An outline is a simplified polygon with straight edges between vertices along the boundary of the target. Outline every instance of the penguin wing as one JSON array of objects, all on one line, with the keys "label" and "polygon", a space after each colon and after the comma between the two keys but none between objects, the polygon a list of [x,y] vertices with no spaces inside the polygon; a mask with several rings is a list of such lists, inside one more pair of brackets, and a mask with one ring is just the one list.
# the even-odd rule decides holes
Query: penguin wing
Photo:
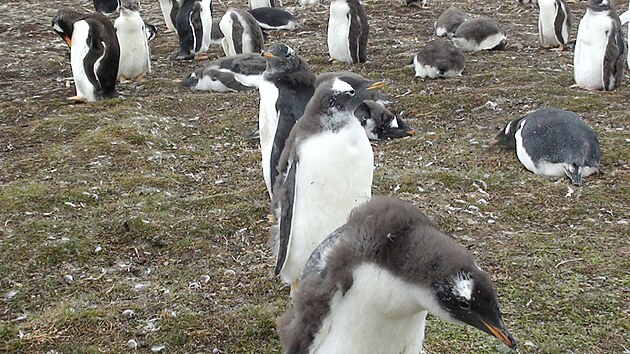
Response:
[{"label": "penguin wing", "polygon": [[95,91],[102,93],[103,89],[101,82],[98,76],[98,73],[101,61],[105,54],[105,49],[104,42],[100,41],[99,31],[101,28],[97,22],[89,18],[84,20],[89,23],[89,31],[87,39],[89,50],[83,61],[84,69],[89,81],[93,84]]},{"label": "penguin wing", "polygon": [[357,2],[354,6],[350,5],[349,18],[350,23],[349,34],[349,48],[352,59],[354,63],[362,63],[367,61],[367,41],[369,26],[367,21],[367,17],[363,9],[361,4]]},{"label": "penguin wing", "polygon": [[276,104],[276,108],[278,112],[278,125],[275,134],[272,148],[270,161],[271,165],[271,171],[270,175],[271,185],[274,186],[279,173],[283,172],[279,170],[280,166],[280,162],[285,145],[292,129],[296,122],[301,116],[304,110],[304,106],[299,101],[296,95],[287,95],[289,96],[278,100]]},{"label": "penguin wing", "polygon": [[[568,42],[568,38],[564,38],[563,34],[563,30],[564,24],[567,19],[567,12],[569,11],[564,0],[556,0],[556,15],[554,21],[554,33],[557,41],[561,44],[565,44]],[[570,30],[570,19],[568,26]],[[539,35],[542,36],[542,34]]]},{"label": "penguin wing", "polygon": [[216,70],[213,70],[213,76],[220,81],[227,87],[235,91],[243,91],[252,90],[255,88],[250,86],[244,85],[239,81],[235,78],[234,73]]},{"label": "penguin wing", "polygon": [[326,263],[327,257],[338,243],[343,235],[352,232],[351,227],[345,224],[334,231],[324,239],[310,255],[304,267],[302,279],[305,279],[309,274],[314,273],[318,274],[322,279],[325,275],[326,271]]},{"label": "penguin wing", "polygon": [[622,25],[623,25],[629,22],[630,22],[630,9],[619,16]]},{"label": "penguin wing", "polygon": [[276,218],[279,222],[276,232],[275,239],[277,246],[277,259],[275,269],[275,274],[278,275],[282,269],[286,260],[291,233],[291,229],[293,216],[293,206],[295,201],[296,191],[295,185],[299,162],[294,155],[285,161],[282,171],[280,171],[282,175],[282,179],[276,183],[273,195]]},{"label": "penguin wing", "polygon": [[617,25],[613,25],[612,33],[609,34],[608,38],[608,42],[604,56],[603,69],[603,85],[605,90],[612,90],[620,85],[623,73],[623,63],[625,59],[627,50],[625,42],[622,36],[621,30]]}]

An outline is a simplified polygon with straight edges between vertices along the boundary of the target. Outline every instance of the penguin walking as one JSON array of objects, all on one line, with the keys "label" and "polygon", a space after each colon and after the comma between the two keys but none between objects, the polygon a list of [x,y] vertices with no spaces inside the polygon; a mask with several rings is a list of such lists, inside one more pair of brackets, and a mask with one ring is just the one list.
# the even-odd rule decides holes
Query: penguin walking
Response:
[{"label": "penguin walking", "polygon": [[200,59],[208,59],[204,54],[209,48],[212,37],[211,33],[212,29],[212,0],[182,0],[176,19],[176,27],[180,44],[180,48],[175,57],[176,60],[188,60],[193,58]]},{"label": "penguin walking", "polygon": [[582,179],[598,171],[601,155],[600,147],[596,136],[593,131],[572,112],[553,108],[544,108],[507,124],[505,128],[499,132],[493,143],[511,149],[515,149],[519,160],[528,170],[537,174],[549,176],[568,176],[573,184],[582,185]]},{"label": "penguin walking", "polygon": [[458,27],[452,39],[455,45],[463,51],[498,50],[504,49],[507,44],[507,34],[493,19],[485,17],[480,17],[465,21]]},{"label": "penguin walking", "polygon": [[271,7],[260,7],[249,11],[263,30],[294,30],[298,25],[297,18],[292,14],[284,10]]},{"label": "penguin walking", "polygon": [[569,37],[572,21],[571,13],[565,0],[540,0],[538,4],[540,9],[538,22],[539,38],[540,46],[544,48],[553,48],[557,47],[560,51],[564,50],[569,41]]},{"label": "penguin walking", "polygon": [[176,27],[175,24],[177,20],[177,14],[180,8],[178,0],[159,0],[160,7],[168,31],[176,31]]},{"label": "penguin walking", "polygon": [[611,0],[590,0],[587,10],[579,25],[574,54],[574,78],[577,86],[589,90],[613,90],[621,85],[623,74],[623,66],[627,53],[627,47],[622,34],[620,21]]},{"label": "penguin walking", "polygon": [[426,44],[412,60],[412,63],[415,69],[415,76],[418,77],[435,79],[438,78],[460,77],[463,71],[465,64],[464,56],[461,50],[455,46],[452,42],[442,39],[436,39]]},{"label": "penguin walking", "polygon": [[332,0],[330,6],[330,11],[327,34],[327,40],[329,53],[331,61],[337,61],[347,63],[365,63],[367,60],[367,50],[369,26],[367,16],[364,8],[358,0]]},{"label": "penguin walking", "polygon": [[292,294],[301,278],[304,266],[311,252],[334,230],[345,223],[351,210],[371,197],[371,190],[373,170],[373,152],[365,131],[353,113],[358,106],[372,90],[381,88],[383,83],[355,79],[351,77],[338,77],[320,85],[307,105],[304,114],[294,126],[287,141],[278,166],[279,175],[273,193],[272,207],[275,213],[276,225],[272,228],[271,243],[277,257],[275,272],[284,282],[291,284]]},{"label": "penguin walking", "polygon": [[263,72],[266,70],[266,60],[259,54],[247,53],[234,56],[219,58],[209,63],[207,66],[197,69],[182,81],[183,86],[196,90],[222,92],[232,92],[253,90],[257,88],[262,77]]},{"label": "penguin walking", "polygon": [[120,8],[120,16],[115,20],[114,25],[120,48],[120,58],[118,75],[121,82],[133,79],[137,81],[141,81],[144,75],[151,72],[150,51],[147,37],[145,31],[145,24],[140,15],[139,10],[139,4],[137,0],[122,0]]},{"label": "penguin walking", "polygon": [[226,56],[231,56],[244,53],[259,53],[263,50],[264,44],[264,39],[262,31],[257,21],[250,13],[241,9],[229,8],[220,20],[219,26],[224,36],[222,43],[223,49]]},{"label": "penguin walking", "polygon": [[119,64],[120,50],[114,27],[107,17],[99,13],[84,14],[68,9],[61,9],[54,16],[52,22],[53,30],[64,39],[70,48],[71,65],[76,91],[76,95],[68,99],[75,101],[85,101],[92,102],[100,98],[109,98],[114,96]]},{"label": "penguin walking", "polygon": [[278,319],[278,332],[284,353],[342,354],[387,353],[422,353],[426,314],[430,314],[446,322],[470,325],[498,339],[508,347],[514,348],[516,344],[503,322],[497,294],[491,279],[475,262],[473,255],[440,230],[432,221],[413,205],[396,198],[375,196],[370,201],[354,208],[345,225],[338,228],[320,244],[310,256],[290,308]]},{"label": "penguin walking", "polygon": [[274,8],[275,6],[275,0],[250,0],[248,1],[250,10],[267,7],[268,8]]},{"label": "penguin walking", "polygon": [[461,10],[453,6],[451,6],[440,15],[434,25],[436,35],[441,37],[444,36],[453,37],[459,25],[471,17]]},{"label": "penguin walking", "polygon": [[305,107],[315,91],[315,77],[309,67],[308,63],[291,48],[283,44],[273,44],[263,55],[267,62],[265,71],[259,84],[260,101],[259,106],[259,135],[262,157],[262,165],[263,175],[269,195],[273,197],[273,189],[278,173],[278,164],[287,138],[296,121],[303,115]]}]

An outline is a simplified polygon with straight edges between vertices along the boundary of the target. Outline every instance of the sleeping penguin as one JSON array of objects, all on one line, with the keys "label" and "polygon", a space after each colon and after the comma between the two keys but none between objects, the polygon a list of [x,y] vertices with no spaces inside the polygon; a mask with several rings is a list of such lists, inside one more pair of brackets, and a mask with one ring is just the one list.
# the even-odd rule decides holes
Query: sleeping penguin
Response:
[{"label": "sleeping penguin", "polygon": [[623,74],[623,67],[627,52],[627,47],[622,35],[620,19],[617,15],[611,0],[590,0],[587,10],[579,25],[574,54],[574,78],[577,86],[589,90],[613,90],[621,85]]},{"label": "sleeping penguin", "polygon": [[254,17],[250,13],[245,10],[233,8],[229,8],[219,22],[219,26],[224,36],[222,43],[223,49],[226,56],[231,56],[244,53],[259,53],[263,50],[264,44],[264,37],[260,26]]},{"label": "sleeping penguin", "polygon": [[330,11],[327,34],[327,40],[329,53],[331,61],[337,61],[347,63],[365,63],[367,60],[367,49],[369,26],[366,13],[361,3],[357,0],[332,0],[330,6]]},{"label": "sleeping penguin", "polygon": [[571,13],[565,0],[540,0],[538,4],[540,9],[538,24],[540,46],[544,48],[552,48],[556,47],[561,51],[565,49],[565,45],[569,42],[569,36],[572,22]]},{"label": "sleeping penguin", "polygon": [[463,52],[451,42],[443,39],[436,39],[426,44],[412,60],[412,63],[415,69],[415,76],[417,77],[434,79],[439,78],[460,77],[465,65]]},{"label": "sleeping penguin", "polygon": [[109,98],[114,96],[119,64],[120,50],[114,27],[107,17],[98,13],[84,14],[68,9],[62,9],[57,12],[52,21],[53,30],[64,39],[70,48],[71,65],[76,91],[76,95],[68,99],[75,101],[85,101],[92,102],[100,98]]},{"label": "sleeping penguin", "polygon": [[528,170],[537,174],[549,176],[568,176],[573,184],[582,185],[582,179],[598,171],[601,155],[599,143],[593,131],[572,112],[553,108],[544,108],[509,123],[498,133],[493,144],[516,150],[518,159]]},{"label": "sleeping penguin", "polygon": [[292,14],[282,9],[270,7],[259,7],[259,8],[248,10],[256,20],[263,30],[294,30],[298,25],[297,18]]},{"label": "sleeping penguin", "polygon": [[122,0],[120,8],[120,16],[115,20],[114,25],[120,48],[119,79],[122,82],[129,80],[141,81],[144,75],[151,72],[150,51],[147,37],[145,31],[145,25],[139,13],[139,4],[137,0]]},{"label": "sleeping penguin", "polygon": [[452,39],[456,46],[463,51],[498,50],[503,49],[507,46],[507,36],[505,31],[492,19],[485,17],[481,17],[468,20],[462,23],[457,29]]},{"label": "sleeping penguin", "polygon": [[404,122],[385,107],[383,103],[371,100],[365,100],[354,110],[354,116],[359,120],[365,131],[369,140],[381,140],[394,139],[414,135],[415,131],[407,126]]},{"label": "sleeping penguin", "polygon": [[246,53],[228,57],[223,57],[210,62],[207,66],[197,69],[182,81],[183,86],[196,90],[222,92],[232,92],[253,90],[258,87],[261,77],[267,66],[265,58],[258,54],[252,53]]},{"label": "sleeping penguin", "polygon": [[180,44],[180,48],[175,57],[176,60],[188,60],[193,58],[200,59],[208,59],[204,54],[208,49],[212,38],[211,34],[212,28],[212,0],[182,0],[176,19],[176,27]]},{"label": "sleeping penguin", "polygon": [[455,7],[451,6],[440,15],[434,25],[436,35],[441,37],[447,35],[452,38],[460,24],[471,18],[465,13],[461,10]]}]

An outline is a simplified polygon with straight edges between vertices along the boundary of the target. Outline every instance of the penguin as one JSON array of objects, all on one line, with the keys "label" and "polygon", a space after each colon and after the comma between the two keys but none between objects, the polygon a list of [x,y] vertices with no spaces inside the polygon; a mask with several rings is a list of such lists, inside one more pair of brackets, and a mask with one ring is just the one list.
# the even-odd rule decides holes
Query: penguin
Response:
[{"label": "penguin", "polygon": [[180,8],[178,0],[159,0],[160,7],[168,31],[176,31],[176,28],[175,24],[177,19],[177,14]]},{"label": "penguin", "polygon": [[552,48],[556,47],[561,51],[565,49],[565,45],[569,42],[569,38],[572,21],[571,13],[565,0],[540,0],[538,3],[540,9],[538,22],[539,38],[540,46],[544,48]]},{"label": "penguin", "polygon": [[292,14],[281,9],[270,7],[261,7],[249,11],[263,30],[294,30],[298,24],[297,18]]},{"label": "penguin", "polygon": [[146,22],[147,21],[143,21],[144,23],[145,32],[146,38],[148,41],[152,41],[156,36],[158,32],[158,30],[156,26]]},{"label": "penguin", "polygon": [[220,29],[219,25],[219,21],[215,21],[213,20],[211,35],[210,45],[213,45],[222,46],[224,36]]},{"label": "penguin", "polygon": [[406,0],[406,6],[410,6],[415,5],[417,6],[418,3],[420,3],[422,8],[428,8],[430,3],[430,0]]},{"label": "penguin", "polygon": [[226,56],[231,56],[244,53],[260,53],[264,46],[264,37],[260,26],[254,17],[249,12],[241,9],[229,8],[220,20],[219,26],[224,36],[222,43],[223,49]]},{"label": "penguin", "polygon": [[84,14],[68,9],[61,9],[54,16],[52,22],[53,30],[64,39],[70,48],[71,65],[76,91],[76,95],[68,99],[75,101],[85,101],[92,102],[100,98],[109,98],[114,96],[119,64],[120,50],[114,27],[107,17],[99,13]]},{"label": "penguin", "polygon": [[307,6],[316,7],[321,5],[322,4],[321,0],[298,0],[298,3],[303,6]]},{"label": "penguin", "polygon": [[253,90],[257,88],[262,75],[266,68],[266,59],[259,54],[247,53],[229,57],[223,57],[210,62],[207,66],[197,69],[182,81],[183,86],[196,90],[222,92],[232,92]]},{"label": "penguin", "polygon": [[469,19],[471,17],[465,13],[461,10],[453,6],[451,6],[440,15],[434,25],[435,32],[437,36],[441,37],[445,36],[452,37],[455,33],[460,24]]},{"label": "penguin", "polygon": [[212,0],[182,0],[176,19],[176,27],[180,44],[180,48],[175,57],[176,60],[188,60],[193,58],[202,59],[208,58],[204,54],[210,46],[212,26]]},{"label": "penguin", "polygon": [[119,80],[122,82],[133,79],[137,81],[141,81],[144,75],[151,72],[150,51],[146,34],[145,24],[140,15],[139,10],[139,2],[136,0],[122,0],[120,8],[120,16],[115,20],[114,25],[120,48],[120,58],[118,74]]},{"label": "penguin", "polygon": [[[630,23],[630,4],[630,0],[628,5],[629,9],[621,15],[620,16],[620,21],[621,25],[625,25],[626,23]],[[628,39],[627,43],[630,43],[630,24],[628,26]],[[630,68],[630,55],[626,55],[627,57],[628,64],[628,68]]]},{"label": "penguin", "polygon": [[572,112],[554,108],[544,108],[509,123],[497,135],[493,144],[516,150],[519,161],[530,171],[536,174],[551,176],[568,176],[573,184],[582,185],[582,179],[598,171],[601,155],[600,147],[595,133]]},{"label": "penguin", "polygon": [[303,115],[305,107],[315,91],[315,77],[306,61],[292,48],[280,43],[271,46],[263,55],[267,62],[265,71],[259,84],[260,101],[259,106],[259,135],[262,157],[262,167],[264,179],[269,195],[273,196],[273,190],[278,172],[277,167],[287,138],[296,121]]},{"label": "penguin", "polygon": [[452,42],[442,39],[435,39],[426,44],[412,60],[412,63],[415,69],[415,76],[417,77],[434,79],[439,78],[444,78],[461,77],[465,64],[464,56],[461,50],[455,46]]},{"label": "penguin", "polygon": [[275,6],[275,0],[250,0],[248,1],[249,5],[249,9],[252,10],[254,9],[267,7],[268,8],[274,8]]},{"label": "penguin", "polygon": [[425,318],[428,313],[446,322],[474,327],[496,338],[511,349],[517,345],[504,323],[496,290],[490,276],[479,267],[471,253],[446,234],[415,206],[398,198],[375,196],[370,201],[355,208],[344,225],[333,231],[315,250],[309,258],[291,306],[278,320],[278,332],[284,353],[339,354],[390,353],[423,353]]},{"label": "penguin", "polygon": [[354,115],[359,121],[363,127],[369,140],[379,140],[394,139],[414,135],[415,131],[407,126],[404,122],[385,107],[383,103],[371,100],[365,100],[354,110]]},{"label": "penguin", "polygon": [[462,23],[457,29],[452,39],[456,46],[463,51],[498,50],[504,49],[507,44],[507,36],[505,31],[492,19],[485,17],[481,17],[468,20]]},{"label": "penguin", "polygon": [[535,4],[539,1],[537,0],[518,0],[519,3],[524,4]]},{"label": "penguin", "polygon": [[121,0],[93,0],[93,4],[96,11],[105,14],[113,14],[119,11],[120,6],[121,4]]},{"label": "penguin", "polygon": [[367,49],[369,26],[366,13],[361,3],[357,0],[331,0],[327,36],[328,49],[331,61],[337,61],[347,63],[365,63],[367,60]]},{"label": "penguin", "polygon": [[574,77],[577,87],[589,90],[602,90],[606,91],[613,90],[621,85],[623,74],[623,67],[627,52],[627,47],[623,37],[620,20],[617,15],[611,0],[590,0],[588,9],[579,24],[574,54]]},{"label": "penguin", "polygon": [[341,76],[326,82],[319,86],[305,108],[304,114],[293,127],[285,145],[278,167],[279,175],[274,188],[272,203],[276,223],[271,230],[271,243],[276,258],[275,274],[280,276],[283,281],[291,285],[291,293],[295,291],[308,257],[321,241],[337,228],[345,223],[352,209],[370,199],[374,164],[372,148],[363,128],[353,113],[357,107],[369,95],[371,90],[383,88],[384,83]]}]

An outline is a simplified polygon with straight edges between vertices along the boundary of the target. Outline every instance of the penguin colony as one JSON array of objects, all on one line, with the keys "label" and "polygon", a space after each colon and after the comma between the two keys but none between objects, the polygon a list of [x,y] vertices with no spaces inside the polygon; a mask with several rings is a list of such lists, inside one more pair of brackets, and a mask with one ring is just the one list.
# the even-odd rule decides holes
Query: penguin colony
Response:
[{"label": "penguin colony", "polygon": [[[249,9],[231,8],[215,19],[211,0],[159,0],[167,30],[178,32],[179,50],[172,59],[204,58],[211,45],[221,45],[226,56],[216,59],[179,82],[192,89],[225,92],[259,90],[259,129],[263,178],[270,196],[274,222],[270,242],[276,258],[275,273],[291,287],[292,304],[277,324],[284,353],[416,353],[421,352],[427,313],[448,322],[471,325],[513,348],[516,344],[502,320],[497,295],[490,277],[477,266],[471,254],[446,235],[414,206],[394,197],[372,196],[373,154],[369,139],[401,138],[415,133],[388,109],[383,81],[373,81],[351,72],[323,73],[316,77],[296,49],[277,43],[266,48],[262,30],[292,30],[299,26],[294,15],[278,8],[274,0],[249,0]],[[94,1],[96,10],[105,13],[121,12],[114,24],[100,13],[83,14],[69,9],[59,10],[52,20],[52,29],[64,39],[71,51],[70,60],[76,91],[75,102],[114,97],[117,80],[140,79],[151,72],[149,41],[157,31],[141,19],[137,1]],[[540,175],[567,176],[576,186],[599,169],[601,153],[595,133],[572,112],[547,107],[510,122],[500,131],[493,143],[516,151],[517,159],[529,170]],[[576,86],[590,90],[613,90],[621,85],[627,49],[620,27],[630,20],[630,11],[618,17],[611,0],[590,0],[585,14],[579,24],[574,53],[574,75]],[[435,35],[452,38],[431,40],[411,59],[416,78],[459,78],[464,70],[464,52],[505,49],[508,35],[492,18],[472,16],[452,6],[435,20]],[[329,60],[354,64],[368,61],[369,12],[358,0],[331,0],[327,34]],[[539,0],[538,35],[540,48],[569,49],[572,16],[566,0]],[[299,1],[303,5],[319,5],[319,1]]]}]

